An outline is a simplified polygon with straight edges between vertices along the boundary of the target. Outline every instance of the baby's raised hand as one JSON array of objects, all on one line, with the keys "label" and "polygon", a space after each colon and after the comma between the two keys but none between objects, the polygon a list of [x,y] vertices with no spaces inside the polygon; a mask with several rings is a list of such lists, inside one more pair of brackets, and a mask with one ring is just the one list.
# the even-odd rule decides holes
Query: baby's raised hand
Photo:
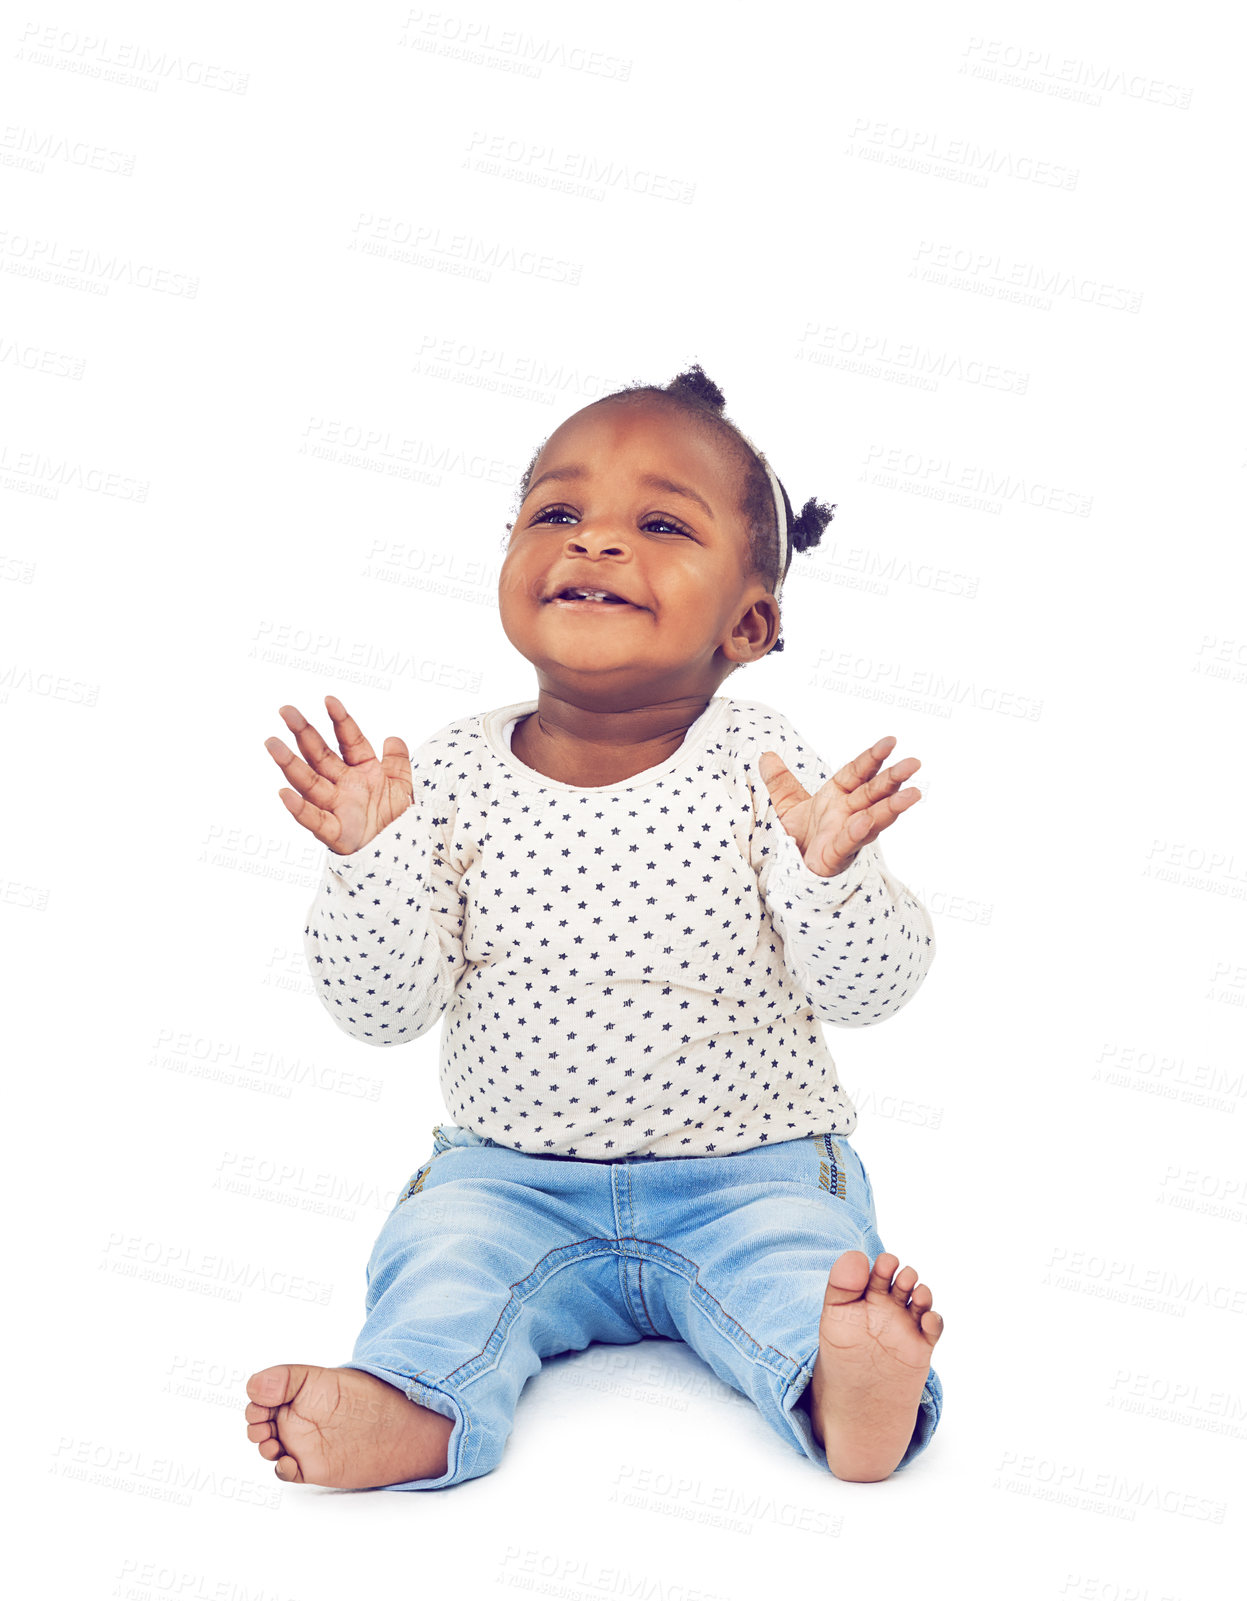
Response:
[{"label": "baby's raised hand", "polygon": [[758,766],[784,829],[796,840],[808,869],[825,878],[844,870],[862,846],[872,841],[902,813],[922,797],[919,789],[896,790],[922,765],[917,758],[906,758],[879,774],[878,769],[895,743],[895,736],[886,736],[838,771],[813,795],[807,792],[774,751],[763,752]]},{"label": "baby's raised hand", "polygon": [[335,853],[346,855],[364,846],[411,804],[414,786],[409,751],[400,736],[386,737],[381,760],[337,697],[325,695],[325,703],[343,756],[333,753],[317,730],[290,704],[278,709],[307,760],[303,762],[275,735],[263,742],[294,789],[279,789],[279,796],[297,822]]}]

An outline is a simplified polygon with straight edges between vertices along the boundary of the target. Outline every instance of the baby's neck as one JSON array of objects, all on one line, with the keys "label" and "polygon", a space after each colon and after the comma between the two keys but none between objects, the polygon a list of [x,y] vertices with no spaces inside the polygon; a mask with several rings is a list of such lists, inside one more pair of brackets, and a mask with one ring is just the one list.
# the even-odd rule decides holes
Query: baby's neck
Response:
[{"label": "baby's neck", "polygon": [[704,713],[710,701],[705,697],[682,697],[655,705],[612,710],[582,707],[543,692],[539,695],[537,711],[520,718],[512,732],[512,751],[516,758],[543,776],[578,787],[598,787],[624,781],[666,761],[682,744],[689,727]]}]

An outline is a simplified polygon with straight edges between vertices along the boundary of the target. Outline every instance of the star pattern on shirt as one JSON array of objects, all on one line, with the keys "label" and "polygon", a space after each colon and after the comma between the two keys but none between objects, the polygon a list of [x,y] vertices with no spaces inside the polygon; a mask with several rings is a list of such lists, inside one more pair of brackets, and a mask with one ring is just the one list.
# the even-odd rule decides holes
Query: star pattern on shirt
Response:
[{"label": "star pattern on shirt", "polygon": [[727,1154],[809,1134],[851,1134],[857,1119],[819,1025],[866,1027],[895,1013],[917,990],[935,954],[930,919],[907,889],[885,879],[877,844],[862,848],[842,873],[826,880],[811,872],[776,814],[757,767],[761,751],[774,748],[811,792],[830,776],[784,716],[762,703],[715,697],[669,760],[620,784],[588,789],[556,783],[519,763],[499,722],[506,708],[453,721],[434,735],[412,757],[417,789],[408,810],[352,856],[328,856],[303,937],[318,993],[337,1026],[357,1040],[382,1047],[417,1040],[444,1016],[439,1076],[445,1105],[458,1124],[525,1153],[590,1158]]}]

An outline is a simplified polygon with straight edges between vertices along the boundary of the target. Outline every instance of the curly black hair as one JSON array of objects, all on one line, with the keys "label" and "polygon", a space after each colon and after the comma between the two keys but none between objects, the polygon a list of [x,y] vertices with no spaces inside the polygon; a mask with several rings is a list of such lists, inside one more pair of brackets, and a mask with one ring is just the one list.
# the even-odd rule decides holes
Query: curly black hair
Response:
[{"label": "curly black hair", "polygon": [[[784,531],[777,527],[775,502],[766,468],[756,451],[724,411],[725,396],[697,363],[662,387],[638,381],[598,398],[592,405],[634,396],[659,395],[679,406],[692,419],[710,429],[730,451],[742,474],[742,492],[738,510],[748,526],[750,567],[760,574],[772,593],[780,578],[785,549]],[[795,518],[786,489],[779,483],[794,552],[817,546],[824,530],[834,517],[836,505],[827,506],[810,497]],[[528,492],[534,468],[546,440],[534,452],[517,488],[516,513]],[[770,649],[783,650],[782,631]]]}]

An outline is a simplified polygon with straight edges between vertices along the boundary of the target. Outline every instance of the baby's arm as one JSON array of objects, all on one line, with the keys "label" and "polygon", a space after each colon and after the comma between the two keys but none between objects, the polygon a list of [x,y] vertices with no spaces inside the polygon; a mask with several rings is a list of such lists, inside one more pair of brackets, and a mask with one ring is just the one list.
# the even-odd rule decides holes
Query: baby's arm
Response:
[{"label": "baby's arm", "polygon": [[418,800],[356,852],[343,856],[326,849],[322,878],[304,930],[304,949],[319,997],[336,1024],[351,1036],[371,1045],[385,1046],[417,1039],[437,1021],[452,997],[465,965],[462,943],[463,901],[459,887],[460,873],[450,864],[441,825],[426,821]]},{"label": "baby's arm", "polygon": [[748,779],[753,798],[754,824],[751,836],[751,859],[769,915],[783,942],[786,966],[818,1018],[833,1025],[858,1027],[881,1021],[902,1008],[920,986],[935,956],[934,930],[925,908],[887,868],[877,840],[861,847],[845,869],[832,877],[822,877],[807,867],[797,843],[781,823],[757,764],[761,750],[773,748],[810,794],[827,783],[832,773],[783,716],[771,710],[771,729],[749,760]]}]

